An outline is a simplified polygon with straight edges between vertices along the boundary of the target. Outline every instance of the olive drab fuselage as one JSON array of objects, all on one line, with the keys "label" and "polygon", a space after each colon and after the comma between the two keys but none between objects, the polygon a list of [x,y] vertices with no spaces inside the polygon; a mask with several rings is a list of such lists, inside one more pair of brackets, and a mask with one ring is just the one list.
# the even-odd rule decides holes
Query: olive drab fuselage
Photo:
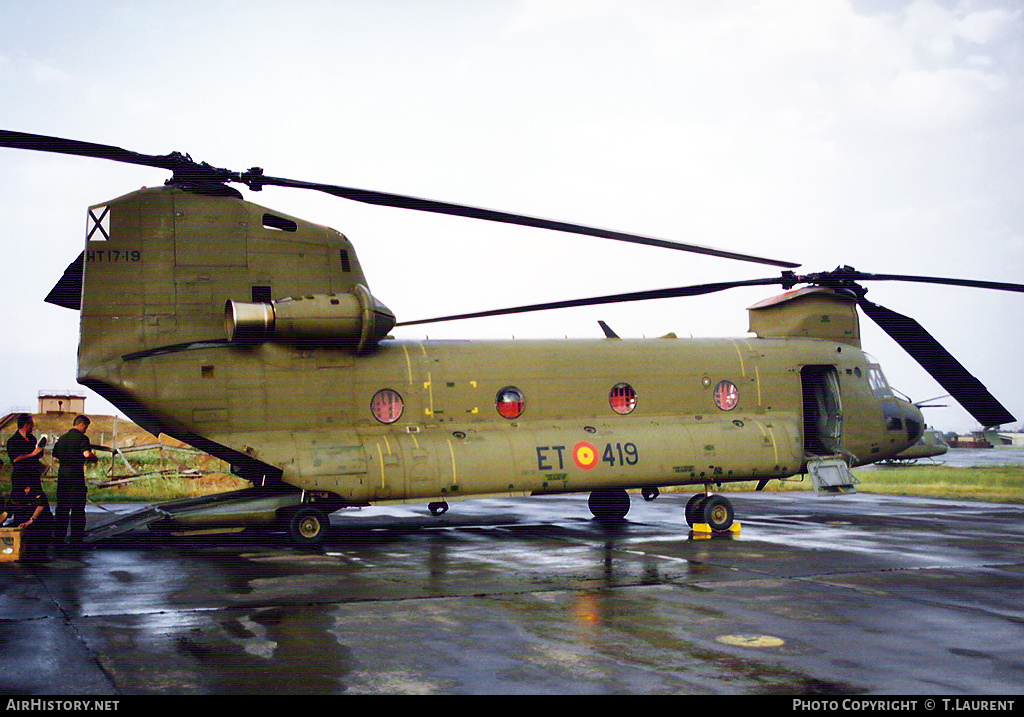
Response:
[{"label": "olive drab fuselage", "polygon": [[405,341],[387,337],[395,318],[371,293],[353,247],[342,234],[229,196],[210,196],[166,187],[141,190],[90,209],[90,233],[81,260],[79,381],[100,393],[143,427],[177,437],[226,460],[249,480],[279,479],[298,487],[329,492],[351,503],[716,483],[794,476],[815,456],[841,456],[854,466],[897,454],[918,439],[922,427],[919,410],[892,395],[877,366],[861,351],[854,303],[830,289],[802,290],[751,308],[751,337],[732,339],[627,339],[468,341]]}]

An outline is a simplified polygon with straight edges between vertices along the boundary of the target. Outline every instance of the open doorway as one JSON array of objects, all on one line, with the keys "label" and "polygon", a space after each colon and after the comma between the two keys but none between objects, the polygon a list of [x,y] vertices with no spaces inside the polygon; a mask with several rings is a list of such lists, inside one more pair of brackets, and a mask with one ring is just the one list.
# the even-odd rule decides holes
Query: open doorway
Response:
[{"label": "open doorway", "polygon": [[838,372],[835,366],[823,365],[808,365],[801,369],[804,422],[804,449],[806,453],[814,455],[835,455],[842,452],[842,425],[843,421]]}]

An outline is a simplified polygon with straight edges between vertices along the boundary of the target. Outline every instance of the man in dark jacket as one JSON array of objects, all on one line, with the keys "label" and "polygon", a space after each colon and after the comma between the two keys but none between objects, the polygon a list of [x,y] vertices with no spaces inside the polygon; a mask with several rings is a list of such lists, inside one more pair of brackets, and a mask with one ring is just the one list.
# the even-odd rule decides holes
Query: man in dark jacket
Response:
[{"label": "man in dark jacket", "polygon": [[[36,485],[26,484],[16,492],[12,491],[8,505],[11,515],[11,519],[7,527],[16,527],[22,530],[23,559],[30,561],[47,560],[53,520],[47,497],[37,481]],[[8,512],[2,512],[0,522],[7,518]]]},{"label": "man in dark jacket", "polygon": [[11,514],[10,526],[22,529],[22,538],[26,559],[45,559],[51,534],[52,516],[48,500],[41,486],[42,465],[39,458],[43,451],[43,441],[38,442],[33,434],[34,420],[30,414],[24,413],[17,417],[17,431],[7,440],[6,447],[12,466],[11,491],[8,508]]},{"label": "man in dark jacket", "polygon": [[38,444],[36,438],[32,432],[34,428],[34,420],[30,414],[22,413],[17,416],[17,429],[6,442],[6,449],[12,465],[11,487],[13,494],[21,493],[26,485],[30,485],[34,488],[39,487],[42,470],[42,465],[39,458],[43,451],[43,446]]},{"label": "man in dark jacket", "polygon": [[90,442],[86,435],[90,422],[87,416],[79,415],[74,419],[72,428],[60,437],[54,445],[52,455],[59,461],[57,493],[57,504],[54,528],[54,541],[61,545],[68,537],[68,528],[70,523],[70,545],[82,545],[85,526],[85,506],[87,498],[87,490],[84,473],[85,463],[97,460]]}]

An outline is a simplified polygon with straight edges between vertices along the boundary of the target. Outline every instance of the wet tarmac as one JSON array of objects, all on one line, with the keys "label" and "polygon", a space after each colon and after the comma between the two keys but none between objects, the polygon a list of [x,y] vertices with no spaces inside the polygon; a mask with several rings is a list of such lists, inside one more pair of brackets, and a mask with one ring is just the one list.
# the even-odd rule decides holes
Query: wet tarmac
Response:
[{"label": "wet tarmac", "polygon": [[[119,536],[42,564],[0,563],[0,693],[8,695],[271,694],[528,694],[1021,695],[1024,683],[1024,506],[866,495],[819,499],[809,492],[730,494],[743,529],[736,535],[707,538],[692,534],[681,517],[688,494],[665,494],[651,503],[634,494],[627,521],[610,527],[591,519],[585,496],[467,501],[436,518],[423,506],[372,508],[336,514],[327,543],[319,549],[298,549],[269,533],[204,538],[168,538],[145,532]],[[90,510],[90,521],[106,521],[107,514]]]},{"label": "wet tarmac", "polygon": [[[1024,465],[1024,448],[1001,447],[985,449],[959,448],[951,448],[946,453],[929,458],[924,458],[917,461],[917,465],[942,465],[950,467],[967,468],[978,466],[1017,466]],[[860,467],[856,470],[885,469],[887,464],[873,464]]]}]

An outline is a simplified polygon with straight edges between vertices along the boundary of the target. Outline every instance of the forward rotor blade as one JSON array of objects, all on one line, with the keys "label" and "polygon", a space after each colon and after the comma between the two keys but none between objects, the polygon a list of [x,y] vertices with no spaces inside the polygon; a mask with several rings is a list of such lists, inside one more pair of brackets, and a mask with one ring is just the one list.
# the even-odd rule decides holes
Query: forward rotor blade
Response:
[{"label": "forward rotor blade", "polygon": [[677,250],[793,269],[800,264],[713,248],[700,245],[677,242],[656,238],[488,209],[377,191],[279,178],[261,176],[253,181],[259,185],[312,189],[362,203],[485,220],[499,223],[519,225]]},{"label": "forward rotor blade", "polygon": [[982,383],[962,366],[941,344],[913,319],[861,298],[858,306],[905,350],[956,400],[984,427],[989,427],[1014,422],[1014,416],[993,397]]},{"label": "forward rotor blade", "polygon": [[951,397],[948,393],[943,395],[921,401],[912,402],[917,408],[936,407],[946,407],[946,404],[934,404],[933,401]]},{"label": "forward rotor blade", "polygon": [[690,286],[632,292],[569,300],[542,303],[416,320],[396,323],[396,326],[408,326],[457,320],[526,313],[553,309],[583,307],[615,303],[620,303],[669,298],[687,297],[708,294],[737,287],[770,285],[783,283],[784,278],[773,278],[745,280],[704,284]]},{"label": "forward rotor blade", "polygon": [[991,281],[938,277],[892,274],[875,274],[854,272],[851,277],[855,281],[869,280],[896,281],[980,288],[1024,293],[1024,284]]}]

